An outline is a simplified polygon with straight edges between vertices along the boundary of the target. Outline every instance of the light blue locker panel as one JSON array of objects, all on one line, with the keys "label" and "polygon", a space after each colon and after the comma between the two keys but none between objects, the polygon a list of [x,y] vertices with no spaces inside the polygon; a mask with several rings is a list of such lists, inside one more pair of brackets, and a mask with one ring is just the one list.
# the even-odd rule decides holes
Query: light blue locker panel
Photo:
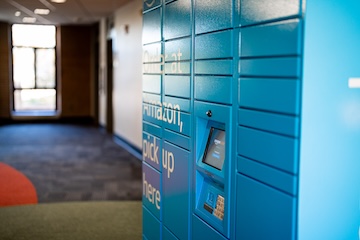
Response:
[{"label": "light blue locker panel", "polygon": [[232,75],[233,73],[233,61],[231,60],[198,60],[196,61],[195,62],[195,74],[218,75]]},{"label": "light blue locker panel", "polygon": [[299,129],[300,125],[299,117],[291,116],[276,114],[265,112],[256,111],[244,109],[238,109],[238,121],[240,125],[266,131],[290,136],[291,137],[299,137]]},{"label": "light blue locker panel", "polygon": [[161,2],[161,0],[144,0],[143,7],[143,11],[146,11],[153,8],[160,6]]},{"label": "light blue locker panel", "polygon": [[177,111],[173,110],[175,111],[165,111],[164,114],[165,114],[165,118],[163,118],[163,124],[164,128],[169,129],[178,133],[180,133],[187,136],[190,136],[191,124],[191,116],[190,114]]},{"label": "light blue locker panel", "polygon": [[233,25],[232,16],[232,12],[233,0],[214,0],[210,1],[206,0],[195,0],[195,6],[194,4],[195,12],[195,34],[197,34],[214,31],[218,30],[231,28]]},{"label": "light blue locker panel", "polygon": [[239,0],[240,2],[239,7],[240,5],[240,25],[243,26],[257,23],[265,21],[272,21],[278,19],[288,18],[294,16],[300,16],[302,7],[301,6],[300,0],[270,0],[272,1],[264,0]]},{"label": "light blue locker panel", "polygon": [[300,101],[300,83],[298,80],[286,79],[261,79],[245,78],[241,78],[239,82],[239,103],[241,107],[287,114],[295,115],[299,115]]},{"label": "light blue locker panel", "polygon": [[160,95],[147,93],[144,92],[143,95],[143,101],[144,103],[153,104],[153,105],[161,103],[161,97]]},{"label": "light blue locker panel", "polygon": [[191,58],[191,38],[181,38],[183,39],[173,40],[165,42],[164,53],[165,51],[165,62],[190,60]]},{"label": "light blue locker panel", "polygon": [[195,99],[198,100],[221,103],[226,104],[232,104],[232,78],[226,77],[197,76],[194,80],[194,91]]},{"label": "light blue locker panel", "polygon": [[163,106],[169,108],[173,109],[177,109],[183,112],[189,113],[190,111],[190,99],[186,99],[182,98],[165,96],[164,99]]},{"label": "light blue locker panel", "polygon": [[178,238],[177,238],[164,226],[163,225],[162,234],[162,240],[178,240]]},{"label": "light blue locker panel", "polygon": [[190,76],[170,76],[166,75],[164,78],[164,91],[165,95],[177,97],[190,98]]},{"label": "light blue locker panel", "polygon": [[157,220],[155,216],[148,211],[146,207],[143,206],[142,211],[143,225],[142,223],[143,236],[145,239],[152,240],[156,240],[161,239],[161,225],[158,219]]},{"label": "light blue locker panel", "polygon": [[163,136],[162,135],[161,127],[152,123],[144,121],[143,122],[142,126],[143,130],[143,131],[147,132],[151,132],[152,135],[159,137]]},{"label": "light blue locker panel", "polygon": [[161,8],[158,8],[151,11],[144,13],[143,18],[143,31],[142,40],[143,44],[151,43],[154,42],[158,42],[162,40],[161,37]]},{"label": "light blue locker panel", "polygon": [[161,92],[161,75],[143,75],[143,90],[144,92],[160,94]]},{"label": "light blue locker panel", "polygon": [[146,132],[143,132],[143,138],[142,151],[143,161],[145,162],[160,172],[162,171],[162,164],[161,166],[162,161],[161,156],[162,158],[162,147],[161,140],[158,138]]},{"label": "light blue locker panel", "polygon": [[142,202],[145,207],[159,220],[161,220],[161,215],[160,213],[162,205],[160,182],[161,178],[161,173],[160,173],[156,170],[147,164],[148,163],[143,162],[142,168],[142,172],[143,190]]},{"label": "light blue locker panel", "polygon": [[188,239],[189,210],[189,169],[190,153],[183,149],[179,148],[168,142],[164,142],[163,170],[162,179],[162,197],[163,205],[162,203],[163,224],[171,230],[178,239]]},{"label": "light blue locker panel", "polygon": [[195,37],[195,59],[199,59],[226,58],[233,57],[232,45],[233,37],[233,30],[228,30],[226,31],[212,33],[201,35]]},{"label": "light blue locker panel", "polygon": [[198,239],[225,240],[227,239],[215,230],[209,226],[209,225],[199,218],[197,216],[193,215],[192,218],[192,239]]},{"label": "light blue locker panel", "polygon": [[293,174],[298,174],[298,140],[292,138],[260,131],[247,128],[243,127],[238,127],[238,147],[237,149],[239,154],[246,157]]},{"label": "light blue locker panel", "polygon": [[173,2],[169,3],[164,6],[164,25],[163,23],[164,31],[164,39],[166,40],[168,39],[182,37],[191,35],[191,10],[192,12],[191,5],[191,0],[178,0]]},{"label": "light blue locker panel", "polygon": [[165,129],[163,139],[164,139],[168,142],[170,142],[175,145],[185,149],[190,150],[191,146],[191,140],[190,138],[172,131],[168,130]]},{"label": "light blue locker panel", "polygon": [[237,175],[237,182],[236,223],[236,240],[249,239],[278,239],[280,240],[295,239],[296,229],[296,199],[286,194],[258,182],[242,175]]},{"label": "light blue locker panel", "polygon": [[161,57],[162,52],[161,47],[161,43],[155,43],[153,44],[144,45],[143,48],[143,63],[154,63],[158,62],[158,63],[162,61],[162,55]]},{"label": "light blue locker panel", "polygon": [[293,196],[297,196],[297,177],[291,174],[286,173],[273,168],[268,166],[246,158],[244,157],[238,156],[237,164],[237,168],[239,172],[243,174],[275,188],[287,193]]},{"label": "light blue locker panel", "polygon": [[163,70],[163,66],[162,65],[164,64],[158,63],[145,63],[142,65],[143,69],[143,74],[162,74]]},{"label": "light blue locker panel", "polygon": [[275,77],[299,78],[301,73],[301,57],[278,57],[276,58],[267,58],[245,59],[240,59],[239,64],[239,70],[240,76],[247,76],[264,77],[268,76]]},{"label": "light blue locker panel", "polygon": [[299,19],[295,19],[293,20],[289,20],[268,24],[263,25],[244,28],[240,30],[240,35],[241,41],[239,42],[240,46],[240,56],[243,57],[275,56],[292,55],[300,55],[302,47],[301,40],[301,24]]},{"label": "light blue locker panel", "polygon": [[188,61],[179,61],[177,62],[165,63],[165,74],[183,74],[190,75],[190,69],[191,63]]},{"label": "light blue locker panel", "polygon": [[325,239],[329,240],[346,239],[359,239],[360,215],[360,92],[360,80],[360,43],[360,1],[356,0],[330,1],[319,0],[315,1],[306,1],[306,12],[304,24],[304,64],[302,90],[302,98],[301,141],[299,181],[299,199],[298,240],[315,239]]}]

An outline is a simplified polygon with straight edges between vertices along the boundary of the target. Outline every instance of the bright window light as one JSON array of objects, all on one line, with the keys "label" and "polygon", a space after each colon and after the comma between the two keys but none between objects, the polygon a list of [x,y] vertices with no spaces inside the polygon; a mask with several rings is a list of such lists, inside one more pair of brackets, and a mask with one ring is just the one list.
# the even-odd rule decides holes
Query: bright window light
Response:
[{"label": "bright window light", "polygon": [[14,90],[13,94],[14,100],[14,111],[39,111],[56,110],[56,53],[55,49],[56,45],[56,27],[48,25],[34,25],[14,24],[12,28],[13,44],[13,82]]},{"label": "bright window light", "polygon": [[56,38],[55,36],[56,30],[55,26],[35,25],[14,24],[12,29],[13,29],[13,46],[33,47],[50,48],[54,48],[56,44]]}]

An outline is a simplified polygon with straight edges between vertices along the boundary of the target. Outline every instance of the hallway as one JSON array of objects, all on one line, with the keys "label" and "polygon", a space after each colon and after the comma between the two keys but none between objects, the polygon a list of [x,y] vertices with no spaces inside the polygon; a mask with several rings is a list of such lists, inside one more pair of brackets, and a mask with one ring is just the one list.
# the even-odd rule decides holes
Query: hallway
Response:
[{"label": "hallway", "polygon": [[13,167],[28,177],[35,187],[38,195],[38,203],[44,203],[74,201],[133,200],[141,200],[142,189],[141,178],[141,161],[117,145],[113,140],[112,136],[91,125],[35,123],[36,124],[15,124],[0,126],[0,161]]}]

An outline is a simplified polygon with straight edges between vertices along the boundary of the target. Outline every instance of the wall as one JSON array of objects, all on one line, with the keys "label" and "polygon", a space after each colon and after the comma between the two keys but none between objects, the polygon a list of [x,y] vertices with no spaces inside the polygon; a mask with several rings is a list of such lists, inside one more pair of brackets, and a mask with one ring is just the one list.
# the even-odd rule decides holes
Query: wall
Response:
[{"label": "wall", "polygon": [[113,87],[114,133],[136,147],[141,148],[142,136],[142,46],[141,40],[142,38],[142,14],[141,16],[142,1],[137,0],[129,3],[115,12],[114,24],[116,33],[113,39],[114,78]]},{"label": "wall", "polygon": [[60,80],[59,92],[61,92],[61,117],[92,117],[93,112],[92,99],[92,83],[93,79],[92,75],[93,71],[93,57],[92,53],[93,49],[93,37],[94,26],[60,26],[58,30],[60,34],[60,42],[58,42],[58,51],[60,54],[59,63],[60,67],[58,68]]},{"label": "wall", "polygon": [[107,73],[106,69],[107,65],[106,50],[107,45],[106,44],[107,35],[106,20],[104,17],[100,22],[99,25],[99,80],[98,84],[99,88],[98,87],[99,105],[99,124],[102,126],[106,126],[106,96],[107,98],[106,89],[106,85]]},{"label": "wall", "polygon": [[10,57],[11,59],[10,50],[10,25],[7,23],[0,23],[0,118],[10,118],[10,78],[11,64]]}]

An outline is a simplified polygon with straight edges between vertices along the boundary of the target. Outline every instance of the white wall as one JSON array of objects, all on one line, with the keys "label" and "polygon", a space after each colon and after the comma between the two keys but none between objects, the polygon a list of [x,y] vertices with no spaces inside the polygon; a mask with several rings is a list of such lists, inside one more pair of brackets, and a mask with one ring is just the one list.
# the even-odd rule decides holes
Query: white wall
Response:
[{"label": "white wall", "polygon": [[126,5],[115,12],[114,23],[115,21],[115,39],[113,39],[114,77],[113,89],[114,133],[115,134],[141,149],[142,145],[142,0],[136,0],[130,2]]},{"label": "white wall", "polygon": [[98,95],[99,99],[99,123],[100,125],[105,127],[106,125],[106,96],[107,98],[106,89],[106,85],[107,71],[106,73],[107,65],[106,51],[107,45],[106,47],[107,39],[107,31],[106,20],[105,18],[100,21],[99,29],[99,89]]}]

